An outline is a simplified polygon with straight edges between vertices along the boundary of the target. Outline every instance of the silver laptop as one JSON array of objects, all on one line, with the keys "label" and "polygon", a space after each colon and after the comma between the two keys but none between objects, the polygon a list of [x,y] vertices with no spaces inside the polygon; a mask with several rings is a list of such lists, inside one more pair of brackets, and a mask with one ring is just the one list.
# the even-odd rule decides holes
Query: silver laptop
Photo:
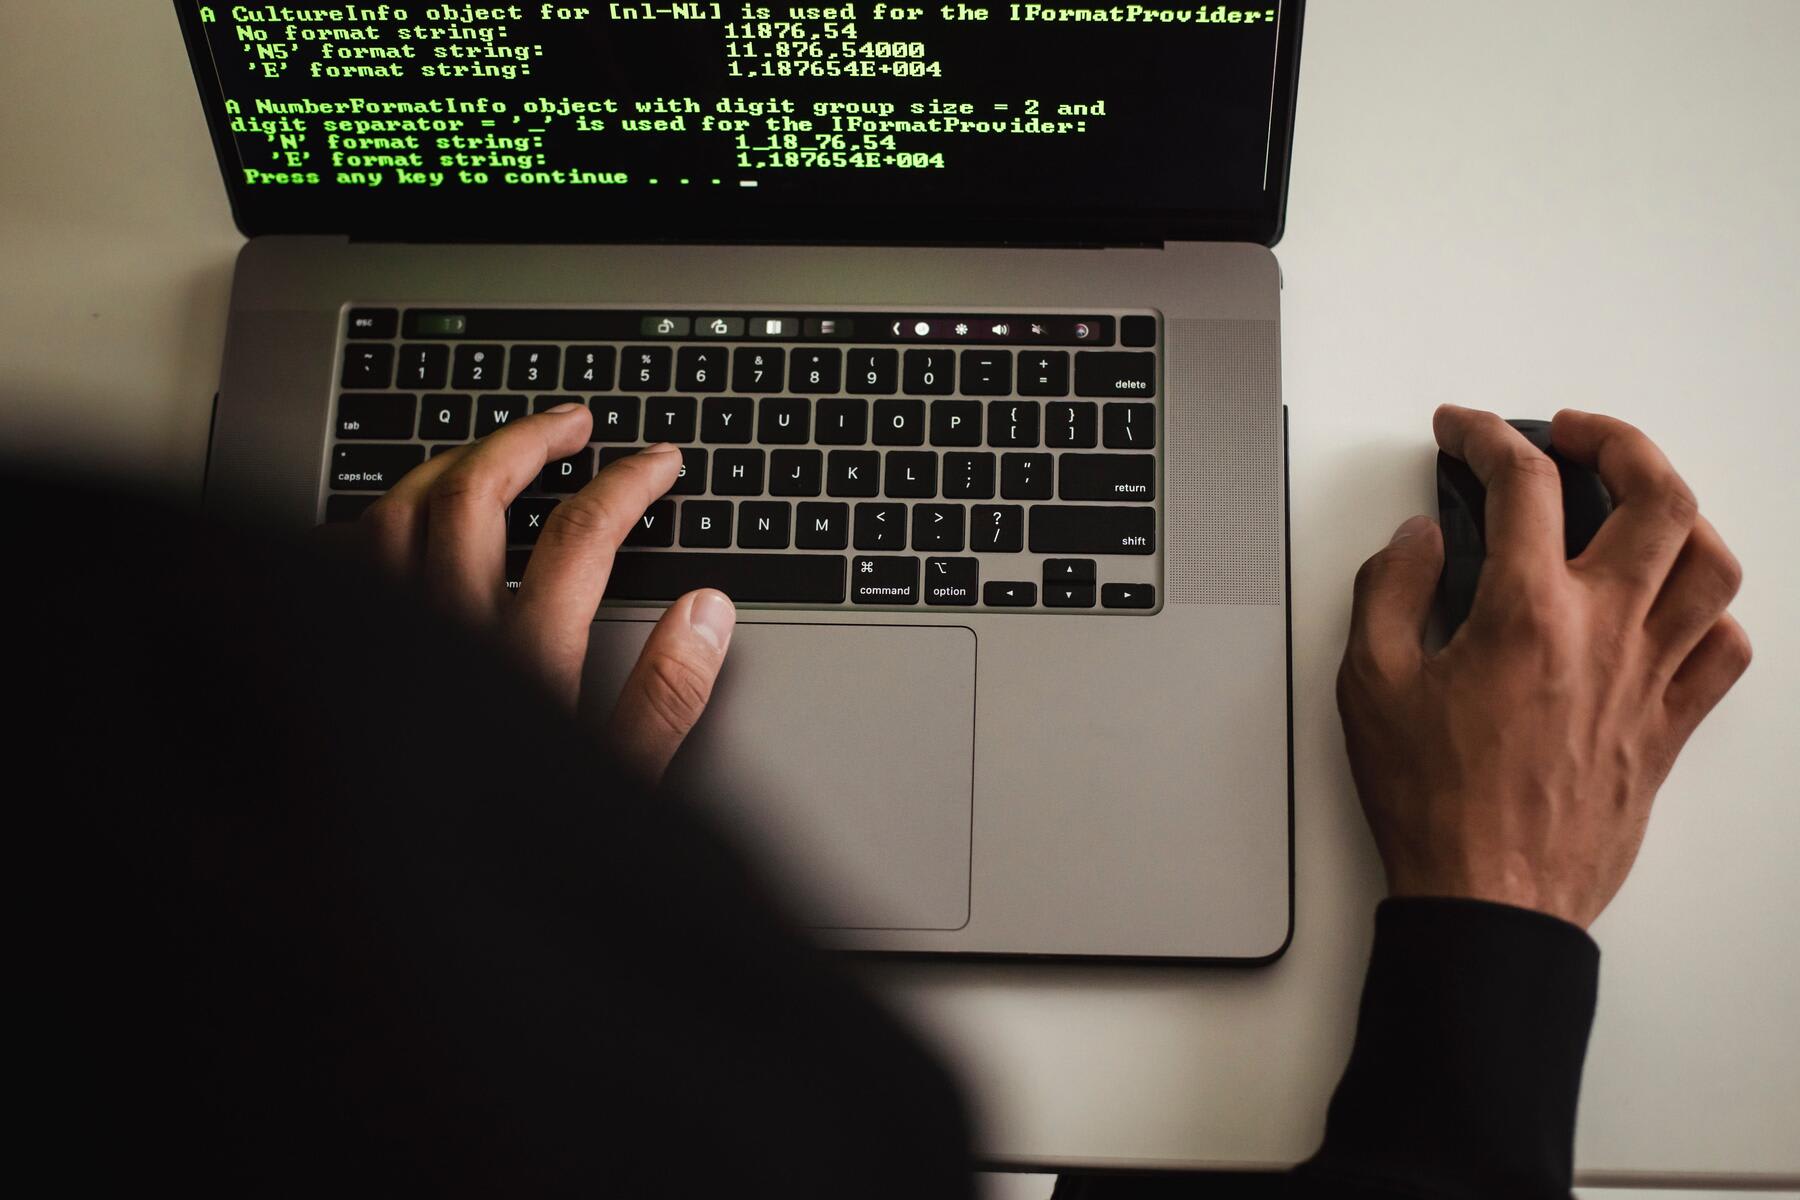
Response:
[{"label": "silver laptop", "polygon": [[594,444],[550,469],[509,511],[514,581],[547,512],[613,458],[656,440],[684,446],[683,478],[633,531],[593,631],[596,685],[619,679],[664,603],[695,586],[719,586],[738,601],[741,621],[711,708],[674,770],[773,865],[801,915],[835,948],[938,954],[1268,961],[1285,949],[1292,923],[1285,476],[1275,243],[1281,230],[1302,11],[1300,3],[922,6],[876,4],[216,5],[176,0],[244,246],[238,265],[209,458],[207,504],[296,526],[353,519],[401,474],[433,453],[570,398],[592,406]]}]

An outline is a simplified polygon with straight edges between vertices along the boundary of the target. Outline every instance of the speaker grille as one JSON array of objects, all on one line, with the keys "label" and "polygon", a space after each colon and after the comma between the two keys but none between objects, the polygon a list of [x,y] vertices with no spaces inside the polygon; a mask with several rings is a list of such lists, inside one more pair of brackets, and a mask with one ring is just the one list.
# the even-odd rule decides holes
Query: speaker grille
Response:
[{"label": "speaker grille", "polygon": [[1165,322],[1166,416],[1166,574],[1169,602],[1180,604],[1235,604],[1278,605],[1283,602],[1283,506],[1278,322],[1262,320],[1172,320]]}]

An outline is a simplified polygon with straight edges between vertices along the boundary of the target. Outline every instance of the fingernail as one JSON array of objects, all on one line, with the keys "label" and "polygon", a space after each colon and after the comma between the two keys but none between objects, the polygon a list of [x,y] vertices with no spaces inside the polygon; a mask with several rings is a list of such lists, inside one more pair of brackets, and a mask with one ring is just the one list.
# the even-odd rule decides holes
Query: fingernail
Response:
[{"label": "fingernail", "polygon": [[1431,518],[1421,513],[1408,518],[1397,527],[1390,539],[1390,545],[1398,543],[1422,533],[1431,523]]},{"label": "fingernail", "polygon": [[648,455],[652,454],[679,453],[680,449],[677,445],[670,443],[657,443],[644,448],[637,453]]},{"label": "fingernail", "polygon": [[578,411],[585,407],[583,404],[576,402],[569,402],[554,406],[546,412],[553,414],[565,414]]},{"label": "fingernail", "polygon": [[691,605],[689,619],[691,628],[715,651],[722,654],[728,646],[735,624],[735,607],[726,595],[716,590],[707,590],[700,593]]}]

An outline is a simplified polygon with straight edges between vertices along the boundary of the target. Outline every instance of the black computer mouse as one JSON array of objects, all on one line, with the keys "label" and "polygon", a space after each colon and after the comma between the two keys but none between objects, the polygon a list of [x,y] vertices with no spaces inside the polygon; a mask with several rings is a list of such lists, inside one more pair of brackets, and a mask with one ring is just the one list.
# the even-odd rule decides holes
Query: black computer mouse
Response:
[{"label": "black computer mouse", "polygon": [[[1465,462],[1440,451],[1437,457],[1437,485],[1445,558],[1438,589],[1438,605],[1448,638],[1464,621],[1470,612],[1485,555],[1485,489]],[[1561,456],[1551,445],[1551,423],[1543,420],[1511,420],[1507,422],[1556,463],[1561,480],[1566,558],[1575,558],[1586,548],[1612,509],[1611,497],[1596,473]]]}]

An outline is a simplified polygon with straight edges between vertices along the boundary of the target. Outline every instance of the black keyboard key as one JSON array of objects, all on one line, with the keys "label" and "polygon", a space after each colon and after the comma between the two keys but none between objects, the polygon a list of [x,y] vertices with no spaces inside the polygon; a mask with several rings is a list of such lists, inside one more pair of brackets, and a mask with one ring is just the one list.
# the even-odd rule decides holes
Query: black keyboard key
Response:
[{"label": "black keyboard key", "polygon": [[475,436],[479,438],[488,436],[509,424],[524,417],[527,411],[526,397],[517,395],[484,395],[476,402],[476,419]]},{"label": "black keyboard key", "polygon": [[865,394],[890,394],[897,390],[899,381],[899,357],[897,351],[889,349],[856,349],[848,352],[845,390],[852,393]]},{"label": "black keyboard key", "polygon": [[757,420],[757,440],[766,444],[798,444],[806,442],[810,435],[811,402],[805,399],[767,398],[761,402]]},{"label": "black keyboard key", "polygon": [[1069,395],[1069,355],[1067,351],[1043,351],[1034,350],[1020,352],[1017,390],[1020,395],[1044,397],[1060,397]]},{"label": "black keyboard key", "polygon": [[1045,436],[1045,445],[1053,447],[1076,448],[1094,448],[1097,444],[1097,406],[1090,402],[1064,402],[1047,405]]},{"label": "black keyboard key", "polygon": [[732,389],[738,392],[762,392],[782,390],[786,355],[784,350],[775,348],[746,347],[738,349],[732,368]]},{"label": "black keyboard key", "polygon": [[925,406],[923,401],[899,399],[878,400],[874,405],[873,443],[884,446],[923,446],[925,434]]},{"label": "black keyboard key", "polygon": [[1156,441],[1156,427],[1155,406],[1149,403],[1109,403],[1103,406],[1103,443],[1107,448],[1147,450],[1154,448]]},{"label": "black keyboard key", "polygon": [[885,494],[890,497],[916,499],[934,497],[937,492],[937,455],[931,451],[903,452],[898,451],[887,454],[885,462]]},{"label": "black keyboard key", "polygon": [[336,428],[338,438],[357,440],[390,440],[411,438],[418,404],[411,394],[371,394],[345,393],[339,396]]},{"label": "black keyboard key", "polygon": [[565,360],[563,386],[566,391],[584,392],[611,391],[615,383],[616,351],[612,346],[570,346]]},{"label": "black keyboard key", "polygon": [[1101,600],[1104,607],[1123,609],[1146,609],[1153,608],[1155,604],[1155,586],[1146,584],[1107,583],[1101,587]]},{"label": "black keyboard key", "polygon": [[753,402],[749,397],[715,396],[706,398],[702,403],[700,428],[701,442],[719,444],[749,444],[753,431]]},{"label": "black keyboard key", "polygon": [[849,513],[847,504],[814,502],[798,504],[796,517],[795,546],[801,549],[846,549],[848,545]]},{"label": "black keyboard key", "polygon": [[645,399],[644,440],[649,443],[668,442],[691,442],[695,440],[697,403],[692,396],[652,396]]},{"label": "black keyboard key", "polygon": [[466,441],[470,435],[472,405],[471,398],[465,395],[438,394],[425,397],[420,419],[419,436],[426,440],[449,441]]},{"label": "black keyboard key", "polygon": [[468,391],[492,390],[500,388],[503,384],[504,349],[497,345],[464,344],[456,347],[452,380],[452,386],[459,390]]},{"label": "black keyboard key", "polygon": [[376,495],[366,495],[345,494],[329,496],[327,500],[325,522],[330,523],[341,523],[355,521],[373,504],[381,498]]},{"label": "black keyboard key", "polygon": [[417,445],[338,445],[333,450],[331,484],[332,490],[386,491],[404,475],[424,461],[424,447]]},{"label": "black keyboard key", "polygon": [[560,502],[553,499],[529,498],[514,499],[507,512],[508,543],[514,545],[534,545],[538,540],[551,514]]},{"label": "black keyboard key", "polygon": [[1001,456],[1001,496],[1008,499],[1050,499],[1052,495],[1053,456],[1042,453],[1009,453]]},{"label": "black keyboard key", "polygon": [[965,499],[991,499],[995,495],[996,457],[993,453],[952,453],[944,455],[943,476],[943,493],[946,498]]},{"label": "black keyboard key", "polygon": [[960,365],[962,394],[972,396],[1003,396],[1012,392],[1012,355],[1010,351],[993,349],[963,350]]},{"label": "black keyboard key", "polygon": [[360,308],[351,310],[348,317],[348,336],[353,338],[390,339],[397,335],[399,320],[398,310]]},{"label": "black keyboard key", "polygon": [[939,400],[933,402],[930,409],[930,433],[932,445],[940,446],[977,446],[981,444],[982,405],[976,401]]},{"label": "black keyboard key", "polygon": [[999,506],[977,506],[971,509],[969,547],[971,551],[1011,553],[1023,550],[1025,515],[1023,506],[1003,505]]},{"label": "black keyboard key", "polygon": [[868,401],[861,399],[828,399],[819,401],[817,407],[817,425],[814,440],[823,445],[863,445],[868,439]]},{"label": "black keyboard key", "polygon": [[1092,559],[1048,559],[1044,561],[1043,575],[1045,583],[1094,583],[1096,579],[1096,562]]},{"label": "black keyboard key", "polygon": [[513,348],[509,358],[507,385],[512,390],[528,391],[557,387],[560,350],[556,346],[522,345]]},{"label": "black keyboard key", "polygon": [[[652,503],[634,525],[622,544],[628,547],[672,547],[674,543],[676,523],[676,507],[674,501],[665,499]],[[611,593],[610,583],[607,590]]]},{"label": "black keyboard key", "polygon": [[817,450],[776,450],[771,453],[769,487],[770,495],[804,497],[817,496],[822,492],[823,454]]},{"label": "black keyboard key", "polygon": [[787,502],[751,501],[739,505],[737,546],[747,549],[785,549],[789,546],[791,507]]},{"label": "black keyboard key", "polygon": [[440,344],[402,345],[398,358],[397,386],[421,390],[441,389],[447,385],[449,375],[450,347]]},{"label": "black keyboard key", "polygon": [[[683,446],[681,450],[682,462],[675,483],[671,486],[669,495],[700,495],[706,490],[708,474],[708,450]],[[632,454],[636,451],[625,451]]]},{"label": "black keyboard key", "polygon": [[742,496],[762,495],[766,452],[760,449],[723,449],[713,452],[712,491],[715,495]]},{"label": "black keyboard key", "polygon": [[1093,608],[1095,601],[1095,585],[1091,583],[1045,583],[1044,590],[1044,602],[1047,607],[1068,608]]},{"label": "black keyboard key", "polygon": [[879,493],[880,454],[874,451],[833,450],[829,454],[827,460],[827,494],[836,497],[873,497]]},{"label": "black keyboard key", "polygon": [[346,346],[341,382],[343,388],[385,388],[391,385],[394,377],[395,347],[385,344],[361,344],[353,343]]},{"label": "black keyboard key", "polygon": [[924,587],[925,603],[936,606],[973,606],[978,600],[978,560],[971,558],[927,558],[924,570],[925,583]]},{"label": "black keyboard key", "polygon": [[1077,395],[1102,397],[1125,396],[1154,396],[1156,392],[1156,355],[1152,352],[1122,352],[1080,351],[1075,355],[1075,390]]},{"label": "black keyboard key", "polygon": [[996,447],[1035,447],[1039,444],[1040,406],[1035,402],[1010,400],[990,403],[988,414],[988,443]]},{"label": "black keyboard key", "polygon": [[738,603],[790,603],[841,604],[845,598],[845,561],[842,556],[813,554],[708,554],[623,552],[616,556],[606,590],[609,600],[669,601],[700,587],[718,588]]},{"label": "black keyboard key", "polygon": [[531,552],[529,548],[507,549],[505,557],[505,585],[509,591],[519,590],[528,565]]},{"label": "black keyboard key", "polygon": [[532,399],[531,410],[534,414],[545,412],[567,405],[583,406],[583,402],[579,396],[551,394],[538,396]]},{"label": "black keyboard key", "polygon": [[679,351],[675,386],[682,391],[713,392],[723,391],[727,381],[727,368],[729,352],[724,346],[684,346]]},{"label": "black keyboard key", "polygon": [[1129,347],[1153,347],[1156,343],[1156,321],[1154,317],[1146,316],[1125,316],[1120,320],[1120,337],[1121,345]]},{"label": "black keyboard key", "polygon": [[585,449],[572,456],[547,463],[540,475],[539,486],[542,490],[554,493],[567,494],[577,492],[594,477],[594,451]]},{"label": "black keyboard key", "polygon": [[983,589],[983,602],[989,607],[1030,607],[1036,604],[1037,585],[1033,583],[1022,581],[989,581]]},{"label": "black keyboard key", "polygon": [[1152,501],[1155,497],[1155,457],[1147,454],[1065,454],[1060,456],[1058,493],[1059,499],[1076,501],[1119,500]]},{"label": "black keyboard key", "polygon": [[1031,509],[1030,547],[1033,553],[1094,555],[1103,554],[1151,554],[1155,548],[1155,510],[1149,507],[1117,507],[1038,505]]},{"label": "black keyboard key", "polygon": [[926,504],[915,506],[912,511],[913,550],[961,552],[964,547],[964,525],[965,509],[962,505]]},{"label": "black keyboard key", "polygon": [[733,504],[729,501],[703,500],[687,500],[682,503],[680,518],[680,544],[685,547],[722,548],[731,545]]},{"label": "black keyboard key", "polygon": [[839,390],[843,353],[838,349],[808,349],[793,350],[789,374],[789,391],[809,395],[835,392]]},{"label": "black keyboard key", "polygon": [[902,391],[910,395],[947,395],[953,392],[955,375],[953,353],[948,350],[920,350],[905,351]]},{"label": "black keyboard key", "polygon": [[865,503],[854,506],[854,544],[858,550],[904,550],[907,509],[905,505],[884,503]]},{"label": "black keyboard key", "polygon": [[637,396],[609,396],[596,398],[591,402],[592,420],[591,441],[610,443],[635,442],[638,438],[640,402]]},{"label": "black keyboard key", "polygon": [[621,388],[644,392],[665,391],[669,389],[672,371],[672,352],[668,346],[629,347],[623,352],[620,383]]},{"label": "black keyboard key", "polygon": [[919,603],[919,559],[911,557],[857,557],[852,560],[851,591],[853,601],[858,604],[891,605],[910,605]]}]

